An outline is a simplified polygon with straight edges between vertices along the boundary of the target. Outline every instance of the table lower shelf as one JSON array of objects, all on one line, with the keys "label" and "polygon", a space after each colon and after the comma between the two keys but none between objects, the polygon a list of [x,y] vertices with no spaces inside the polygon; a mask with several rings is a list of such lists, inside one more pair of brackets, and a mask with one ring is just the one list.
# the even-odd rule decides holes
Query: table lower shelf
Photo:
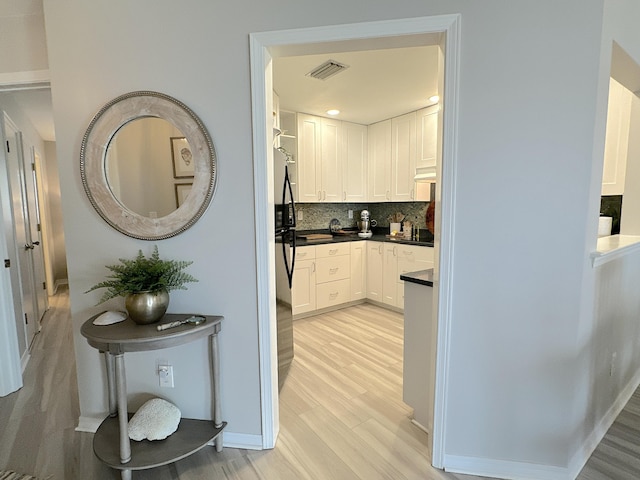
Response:
[{"label": "table lower shelf", "polygon": [[102,462],[115,469],[136,470],[142,470],[172,463],[188,456],[202,448],[221,434],[227,422],[222,423],[221,427],[216,428],[212,421],[182,418],[177,431],[164,440],[148,441],[131,441],[131,460],[125,464],[120,463],[119,436],[119,425],[117,417],[107,417],[102,423],[95,434],[93,444],[95,454]]}]

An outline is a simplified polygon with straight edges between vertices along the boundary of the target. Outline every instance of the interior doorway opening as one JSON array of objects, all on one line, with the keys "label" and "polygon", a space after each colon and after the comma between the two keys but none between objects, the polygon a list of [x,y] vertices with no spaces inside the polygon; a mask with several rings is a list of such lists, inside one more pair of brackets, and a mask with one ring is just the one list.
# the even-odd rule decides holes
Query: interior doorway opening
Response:
[{"label": "interior doorway opening", "polygon": [[269,183],[273,177],[272,129],[273,125],[273,57],[303,54],[329,53],[336,50],[353,51],[431,44],[439,45],[442,50],[442,73],[441,77],[444,108],[448,112],[443,119],[442,163],[436,168],[441,187],[436,191],[436,236],[434,240],[436,263],[439,279],[434,290],[434,311],[438,319],[438,336],[428,348],[437,348],[437,371],[436,375],[432,464],[439,468],[443,467],[443,430],[445,418],[446,390],[446,374],[448,358],[448,332],[449,328],[451,241],[453,222],[455,155],[455,115],[457,96],[459,17],[454,15],[346,25],[278,32],[266,32],[251,35],[252,93],[254,136],[254,166],[256,197],[256,217],[259,307],[259,321],[261,352],[261,381],[263,432],[263,448],[272,448],[275,444],[279,426],[277,376],[275,306],[275,271],[273,255],[274,229],[272,224],[274,200]]}]

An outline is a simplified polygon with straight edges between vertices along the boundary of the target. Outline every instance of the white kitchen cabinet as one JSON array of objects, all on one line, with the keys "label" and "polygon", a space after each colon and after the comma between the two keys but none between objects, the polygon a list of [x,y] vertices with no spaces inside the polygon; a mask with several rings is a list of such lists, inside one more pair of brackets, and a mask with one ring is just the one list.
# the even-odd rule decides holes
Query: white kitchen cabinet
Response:
[{"label": "white kitchen cabinet", "polygon": [[404,308],[404,294],[405,282],[400,280],[400,276],[407,273],[433,268],[434,264],[434,251],[433,247],[418,246],[403,244],[399,244],[397,250],[397,270],[396,279],[397,283],[396,294],[396,306],[399,308]]},{"label": "white kitchen cabinet", "polygon": [[355,241],[350,243],[350,268],[351,290],[350,301],[360,300],[366,298],[366,269],[367,241]]},{"label": "white kitchen cabinet", "polygon": [[416,111],[416,135],[417,133],[416,144],[417,153],[416,162],[416,168],[435,167],[437,160],[437,137],[438,121],[439,105],[434,105],[423,109]]},{"label": "white kitchen cabinet", "polygon": [[391,243],[384,243],[383,266],[382,283],[383,281],[383,295],[382,299],[383,303],[393,306],[397,306],[397,282],[399,277],[397,273],[397,249],[398,245]]},{"label": "white kitchen cabinet", "polygon": [[342,122],[342,162],[343,172],[342,177],[344,194],[342,199],[346,202],[365,202],[369,199],[367,198],[368,146],[368,130],[367,126],[346,122]]},{"label": "white kitchen cabinet", "polygon": [[292,298],[292,314],[296,315],[312,311],[317,308],[316,301],[316,275],[315,252],[315,246],[305,246],[296,248],[296,256],[292,286],[291,290]]},{"label": "white kitchen cabinet", "polygon": [[298,179],[298,201],[314,203],[321,202],[339,202],[343,200],[342,176],[342,130],[340,121],[299,113],[297,117],[298,157],[297,169]]},{"label": "white kitchen cabinet", "polygon": [[318,176],[319,166],[321,159],[321,126],[319,117],[299,113],[297,114],[298,160],[297,168],[298,172],[298,201],[311,203],[321,201],[321,193],[317,188],[319,181]]},{"label": "white kitchen cabinet", "polygon": [[376,202],[385,202],[391,200],[391,162],[392,150],[391,141],[392,137],[391,120],[384,120],[386,121],[376,123],[369,126],[368,131],[368,181],[369,201]]},{"label": "white kitchen cabinet", "polygon": [[297,151],[298,147],[297,134],[297,118],[295,112],[279,110],[278,116],[279,120],[278,125],[282,132],[278,137],[277,142],[278,146],[283,148],[287,155],[289,176],[293,190],[293,196],[297,199],[299,195],[297,185],[297,180],[298,176],[297,169]]},{"label": "white kitchen cabinet", "polygon": [[413,201],[415,198],[415,186],[416,152],[416,112],[412,112],[408,114],[393,118],[391,122],[392,129],[391,186],[391,201]]},{"label": "white kitchen cabinet", "polygon": [[350,301],[351,292],[350,283],[350,274],[351,270],[350,259],[350,243],[344,242],[345,243],[316,245],[316,264],[317,268],[316,277],[316,301],[318,309],[325,308],[333,306]]},{"label": "white kitchen cabinet", "polygon": [[602,186],[602,195],[623,195],[624,189],[628,149],[632,93],[611,77],[610,82],[609,98],[606,131]]},{"label": "white kitchen cabinet", "polygon": [[366,258],[366,278],[367,298],[375,301],[382,302],[383,296],[383,273],[384,243],[382,242],[366,241],[366,247],[367,251]]}]

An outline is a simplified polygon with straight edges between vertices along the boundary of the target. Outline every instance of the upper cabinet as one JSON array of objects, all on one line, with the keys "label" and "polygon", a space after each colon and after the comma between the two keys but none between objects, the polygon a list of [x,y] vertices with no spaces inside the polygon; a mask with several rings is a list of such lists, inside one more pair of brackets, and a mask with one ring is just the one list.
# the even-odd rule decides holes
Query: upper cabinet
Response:
[{"label": "upper cabinet", "polygon": [[368,200],[374,202],[382,202],[391,201],[391,178],[392,134],[391,119],[373,124],[368,127],[368,141],[369,145],[368,156],[368,186],[369,196]]},{"label": "upper cabinet", "polygon": [[433,106],[367,126],[302,113],[298,113],[296,133],[297,139],[297,201],[310,203],[325,202],[347,202],[352,203],[427,200],[430,198],[421,198],[416,189],[415,175],[417,166],[435,167],[438,154],[437,144],[438,106]]},{"label": "upper cabinet", "polygon": [[602,195],[622,195],[624,192],[629,136],[631,107],[632,93],[611,77],[610,82],[609,98],[606,131],[602,186]]},{"label": "upper cabinet", "polygon": [[342,159],[343,165],[343,170],[342,181],[344,192],[344,201],[354,203],[367,201],[368,144],[368,130],[366,126],[347,122],[342,122],[343,155]]},{"label": "upper cabinet", "polygon": [[391,123],[392,127],[392,154],[391,163],[392,167],[391,178],[391,201],[413,201],[415,198],[415,179],[414,181],[416,166],[416,113],[412,112],[392,119]]},{"label": "upper cabinet", "polygon": [[343,200],[342,177],[342,130],[340,121],[299,113],[297,123],[298,149],[299,158],[298,169],[298,200],[302,202],[339,202]]}]

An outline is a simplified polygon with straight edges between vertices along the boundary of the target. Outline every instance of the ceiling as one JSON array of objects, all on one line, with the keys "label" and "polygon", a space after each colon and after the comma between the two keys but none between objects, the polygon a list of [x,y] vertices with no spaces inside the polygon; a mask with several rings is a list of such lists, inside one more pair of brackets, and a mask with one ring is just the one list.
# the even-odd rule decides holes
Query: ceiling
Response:
[{"label": "ceiling", "polygon": [[[273,81],[274,89],[278,95],[281,109],[327,117],[328,109],[337,109],[341,112],[336,118],[351,122],[367,125],[425,107],[433,103],[427,98],[438,94],[438,46],[413,46],[402,48],[391,48],[320,54],[277,57],[273,59]],[[328,60],[334,60],[350,67],[324,81],[306,76],[307,73]]]}]

